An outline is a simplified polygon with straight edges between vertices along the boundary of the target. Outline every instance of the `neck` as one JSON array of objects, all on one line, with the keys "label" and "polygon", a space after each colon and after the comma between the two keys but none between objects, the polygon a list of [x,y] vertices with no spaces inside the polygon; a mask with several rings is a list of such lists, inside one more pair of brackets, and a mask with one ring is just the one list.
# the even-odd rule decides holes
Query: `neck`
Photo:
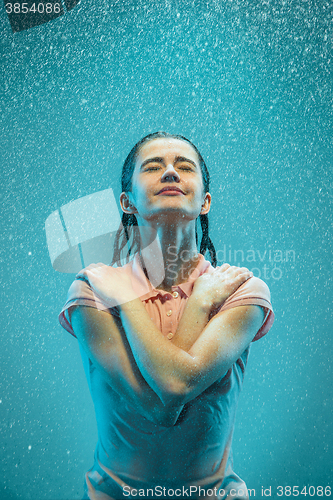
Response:
[{"label": "neck", "polygon": [[166,291],[170,291],[171,287],[187,281],[190,275],[197,265],[199,260],[199,256],[196,245],[195,232],[195,219],[183,225],[158,225],[155,227],[142,226],[138,220],[141,242],[141,248],[143,249],[140,253],[142,267],[148,269],[148,277],[154,276],[156,282],[160,282],[158,288],[162,289]]}]

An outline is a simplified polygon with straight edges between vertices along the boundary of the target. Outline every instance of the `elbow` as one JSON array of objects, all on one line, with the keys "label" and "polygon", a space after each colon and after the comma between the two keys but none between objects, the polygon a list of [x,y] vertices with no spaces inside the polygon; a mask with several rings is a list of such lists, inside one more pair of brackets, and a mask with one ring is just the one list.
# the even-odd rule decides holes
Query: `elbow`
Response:
[{"label": "elbow", "polygon": [[190,367],[180,372],[176,370],[171,374],[170,373],[159,380],[159,384],[156,383],[155,388],[153,388],[158,395],[163,404],[168,407],[177,407],[182,406],[197,396],[201,392],[199,389],[202,379],[202,372],[197,363],[193,363]]},{"label": "elbow", "polygon": [[167,386],[164,387],[160,394],[160,397],[164,405],[168,406],[177,407],[182,406],[195,397],[195,388],[193,382],[183,382],[178,380],[176,381],[170,381]]}]

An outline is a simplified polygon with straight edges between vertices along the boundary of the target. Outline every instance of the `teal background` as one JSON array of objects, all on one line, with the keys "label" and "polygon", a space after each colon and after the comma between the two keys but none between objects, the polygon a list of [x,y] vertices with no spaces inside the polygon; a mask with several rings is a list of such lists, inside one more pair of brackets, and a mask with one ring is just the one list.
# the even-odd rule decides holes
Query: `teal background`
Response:
[{"label": "teal background", "polygon": [[[272,498],[277,498],[277,486],[332,486],[332,314],[331,310],[332,258],[331,208],[332,190],[332,45],[331,2],[324,0],[264,1],[236,0],[115,2],[83,0],[75,9],[53,22],[13,35],[1,3],[1,103],[2,241],[2,275],[3,279],[1,369],[1,458],[0,495],[2,500],[73,500],[82,498],[84,473],[92,466],[97,434],[94,411],[83,370],[77,341],[60,327],[57,317],[74,276],[56,273],[51,266],[44,230],[45,219],[61,206],[83,196],[111,187],[120,196],[119,176],[122,163],[134,143],[147,133],[162,129],[187,136],[198,146],[210,170],[213,204],[210,216],[210,233],[217,250],[255,250],[257,261],[241,263],[262,276],[270,288],[277,320],[268,335],[253,345],[233,434],[234,469],[262,499],[261,487],[272,487]],[[283,256],[283,263],[272,260],[277,251]],[[239,264],[238,259],[225,259],[228,263]]]}]

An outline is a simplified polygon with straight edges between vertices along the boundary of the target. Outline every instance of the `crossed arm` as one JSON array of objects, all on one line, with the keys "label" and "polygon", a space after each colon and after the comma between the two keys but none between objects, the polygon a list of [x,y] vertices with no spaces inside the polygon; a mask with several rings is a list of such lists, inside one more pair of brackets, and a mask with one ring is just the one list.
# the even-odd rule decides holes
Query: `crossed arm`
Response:
[{"label": "crossed arm", "polygon": [[166,426],[174,425],[185,403],[196,397],[225,373],[238,358],[253,338],[263,322],[263,310],[257,306],[241,306],[219,313],[209,321],[209,311],[201,305],[193,294],[188,301],[177,331],[172,341],[165,339],[150,318],[139,298],[123,304],[120,308],[120,319],[112,317],[109,313],[83,306],[72,307],[70,311],[70,317],[73,329],[88,355],[115,391],[136,407],[141,414],[153,422]]},{"label": "crossed arm", "polygon": [[95,366],[99,369],[107,383],[142,415],[152,422],[168,427],[174,425],[182,409],[181,405],[175,406],[172,402],[166,406],[144,379],[135,361],[120,320],[114,317],[110,313],[85,306],[75,306],[69,309],[70,318],[73,330],[88,356]]},{"label": "crossed arm", "polygon": [[122,322],[137,365],[144,378],[165,405],[175,404],[183,405],[196,397],[227,372],[252,340],[262,324],[264,319],[264,310],[258,306],[239,306],[219,313],[208,322],[199,333],[200,328],[195,329],[198,322],[202,325],[205,312],[199,308],[194,308],[190,298],[188,302],[189,307],[184,313],[183,321],[180,326],[184,328],[187,318],[196,334],[182,338],[181,332],[177,332],[173,343],[163,337],[151,320],[139,298],[120,307]]},{"label": "crossed arm", "polygon": [[[114,390],[136,408],[144,416],[155,423],[165,426],[171,426],[175,424],[184,405],[170,399],[166,404],[145,380],[132,353],[122,321],[109,313],[85,306],[73,306],[68,311],[73,330],[88,356],[103,375],[105,379]],[[182,349],[190,347],[196,338],[198,338],[208,321],[209,315],[208,311],[199,309],[196,299],[192,296],[188,301],[183,315],[174,338],[175,345],[179,344]],[[146,312],[144,328],[153,326],[162,338],[161,332],[155,326]],[[134,308],[131,313],[136,313]]]}]

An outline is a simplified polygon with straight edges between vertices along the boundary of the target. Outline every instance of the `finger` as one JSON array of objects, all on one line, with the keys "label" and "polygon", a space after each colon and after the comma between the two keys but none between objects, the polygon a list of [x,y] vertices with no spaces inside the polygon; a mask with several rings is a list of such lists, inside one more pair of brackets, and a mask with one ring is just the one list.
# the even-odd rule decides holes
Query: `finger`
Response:
[{"label": "finger", "polygon": [[241,267],[243,268],[236,266],[230,266],[227,270],[228,273],[234,273],[232,274],[238,273],[236,274],[240,273],[249,272],[249,269],[245,267]]},{"label": "finger", "polygon": [[98,265],[93,263],[80,270],[78,274],[83,274],[96,267]]},{"label": "finger", "polygon": [[80,270],[76,277],[82,277],[87,278],[89,272],[96,268],[96,267],[100,267],[98,266],[100,265],[93,263]]},{"label": "finger", "polygon": [[228,263],[224,263],[219,269],[221,270],[219,271],[224,271],[229,268],[230,268],[230,265]]},{"label": "finger", "polygon": [[238,268],[239,272],[243,273],[250,272],[248,268],[244,267],[240,268]]},{"label": "finger", "polygon": [[251,271],[247,271],[239,274],[235,276],[234,280],[237,281],[245,281],[250,278],[253,277],[253,273]]},{"label": "finger", "polygon": [[82,269],[76,274],[76,276],[80,276],[85,274],[86,268]]},{"label": "finger", "polygon": [[228,265],[230,266],[226,269],[228,272],[232,272],[238,269],[240,269],[236,266],[232,266]]},{"label": "finger", "polygon": [[89,284],[89,280],[85,269],[81,270],[77,275],[76,273],[75,279],[76,279],[88,282]]}]

